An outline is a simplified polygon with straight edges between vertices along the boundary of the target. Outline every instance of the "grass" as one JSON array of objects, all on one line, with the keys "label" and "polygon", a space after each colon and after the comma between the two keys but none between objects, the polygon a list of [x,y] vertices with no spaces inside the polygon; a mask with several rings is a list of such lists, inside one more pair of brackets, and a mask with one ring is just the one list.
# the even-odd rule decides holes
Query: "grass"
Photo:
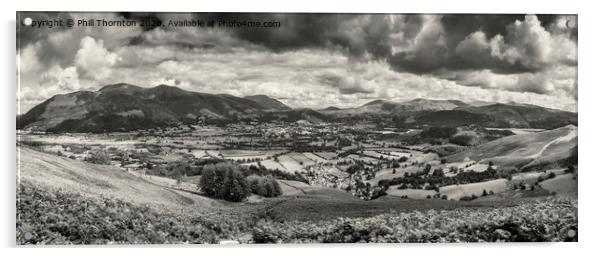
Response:
[{"label": "grass", "polygon": [[443,195],[447,195],[449,199],[454,199],[456,200],[462,197],[475,195],[480,197],[484,189],[486,192],[492,191],[495,193],[499,193],[504,192],[511,189],[509,182],[505,179],[497,179],[493,180],[482,182],[466,184],[445,186],[440,188],[440,193]]}]

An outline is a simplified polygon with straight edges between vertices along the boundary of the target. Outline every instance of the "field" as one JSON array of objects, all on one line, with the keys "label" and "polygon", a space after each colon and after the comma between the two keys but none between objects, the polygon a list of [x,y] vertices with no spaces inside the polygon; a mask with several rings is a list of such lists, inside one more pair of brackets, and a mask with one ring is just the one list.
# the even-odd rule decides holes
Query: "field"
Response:
[{"label": "field", "polygon": [[564,175],[559,175],[552,179],[549,179],[542,182],[540,184],[542,188],[559,194],[577,194],[577,180],[573,178],[573,174],[562,174]]},{"label": "field", "polygon": [[407,196],[408,198],[417,199],[424,199],[428,197],[426,196],[434,196],[437,192],[433,190],[413,189],[399,189],[395,187],[391,187],[386,191],[387,195],[394,196],[400,196],[398,197]]},{"label": "field", "polygon": [[467,184],[445,186],[440,188],[440,193],[443,195],[447,195],[448,198],[457,200],[463,197],[467,196],[469,197],[473,195],[477,196],[481,196],[484,190],[488,192],[491,191],[497,194],[506,191],[510,189],[507,179],[498,179],[494,180],[483,182]]}]

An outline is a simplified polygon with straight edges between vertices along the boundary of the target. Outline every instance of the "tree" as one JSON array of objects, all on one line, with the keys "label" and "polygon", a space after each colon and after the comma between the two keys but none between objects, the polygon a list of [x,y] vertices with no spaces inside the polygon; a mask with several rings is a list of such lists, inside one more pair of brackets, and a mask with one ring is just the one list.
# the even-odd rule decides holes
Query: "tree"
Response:
[{"label": "tree", "polygon": [[110,159],[107,153],[103,150],[100,150],[88,155],[85,159],[85,161],[90,162],[96,164],[109,165],[110,163]]},{"label": "tree", "polygon": [[423,170],[425,174],[428,174],[429,173],[431,169],[431,165],[430,164],[426,164],[425,168]]},{"label": "tree", "polygon": [[573,173],[575,172],[575,168],[574,165],[569,165],[566,171],[564,172],[569,173]]}]

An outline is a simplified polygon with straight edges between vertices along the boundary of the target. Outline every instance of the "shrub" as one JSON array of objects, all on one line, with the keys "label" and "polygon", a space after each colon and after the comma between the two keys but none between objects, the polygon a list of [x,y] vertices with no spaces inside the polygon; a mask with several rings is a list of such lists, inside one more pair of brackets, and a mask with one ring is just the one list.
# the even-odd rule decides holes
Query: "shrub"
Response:
[{"label": "shrub", "polygon": [[473,137],[468,135],[459,135],[452,137],[450,140],[451,143],[462,146],[467,146],[474,145],[476,141],[477,140]]},{"label": "shrub", "polygon": [[110,163],[110,159],[108,155],[105,151],[100,150],[88,155],[84,160],[88,162],[96,164],[109,165]]}]

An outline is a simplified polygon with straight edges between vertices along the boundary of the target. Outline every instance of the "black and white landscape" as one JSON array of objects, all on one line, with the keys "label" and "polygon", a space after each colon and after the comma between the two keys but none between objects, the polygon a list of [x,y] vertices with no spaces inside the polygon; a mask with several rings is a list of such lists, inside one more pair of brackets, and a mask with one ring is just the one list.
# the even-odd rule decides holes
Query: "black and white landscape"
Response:
[{"label": "black and white landscape", "polygon": [[[577,115],[577,15],[532,15],[304,14],[42,13],[20,12],[17,18],[126,21],[146,26],[113,26],[37,27],[18,24],[18,63],[17,128],[18,174],[16,243],[20,244],[98,244],[265,243],[340,243],[577,241],[578,120]],[[195,21],[246,21],[278,23],[278,27],[196,27],[167,25]]]}]

